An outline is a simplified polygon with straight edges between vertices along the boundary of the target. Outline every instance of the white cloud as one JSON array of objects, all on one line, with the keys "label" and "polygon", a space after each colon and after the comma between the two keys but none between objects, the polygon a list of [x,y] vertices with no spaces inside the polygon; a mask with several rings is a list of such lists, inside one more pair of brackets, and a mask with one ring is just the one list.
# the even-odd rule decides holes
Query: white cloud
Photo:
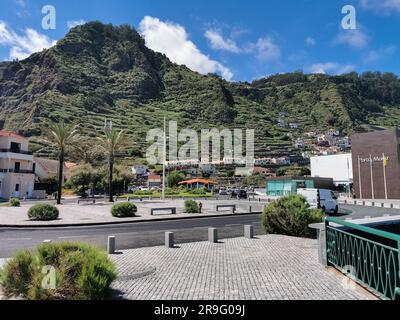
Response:
[{"label": "white cloud", "polygon": [[244,44],[246,45],[239,46],[234,39],[230,38],[224,38],[220,31],[212,30],[207,30],[205,33],[205,37],[209,40],[211,48],[218,50],[226,51],[237,54],[254,54],[257,59],[263,62],[275,60],[279,59],[281,54],[280,47],[276,44],[272,38],[268,36],[259,38],[256,42],[251,42]]},{"label": "white cloud", "polygon": [[316,44],[316,40],[315,39],[311,37],[307,37],[305,40],[306,44],[310,46],[314,46]]},{"label": "white cloud", "polygon": [[355,67],[354,65],[341,65],[336,63],[330,62],[326,62],[328,63],[320,63],[312,65],[309,69],[309,72],[317,74],[332,74],[337,75],[347,73],[353,71],[354,71]]},{"label": "white cloud", "polygon": [[360,0],[360,3],[363,8],[369,10],[379,13],[382,13],[389,14],[393,12],[398,13],[400,13],[400,0]]},{"label": "white cloud", "polygon": [[369,52],[364,59],[363,62],[365,64],[373,63],[382,59],[386,57],[390,57],[391,56],[395,53],[397,49],[396,46],[392,45],[378,50],[373,50],[369,51]]},{"label": "white cloud", "polygon": [[219,31],[213,30],[207,30],[205,33],[205,37],[209,40],[211,47],[216,50],[221,50],[230,52],[234,53],[238,53],[241,51],[234,40],[229,38],[225,39],[223,37]]},{"label": "white cloud", "polygon": [[225,79],[230,80],[233,76],[231,70],[220,63],[212,59],[201,52],[194,43],[190,40],[185,28],[178,24],[171,22],[165,22],[161,21],[157,18],[146,16],[140,23],[139,29],[146,42],[147,47],[155,51],[163,53],[174,63],[186,65],[189,68],[202,74],[213,73],[220,73]]},{"label": "white cloud", "polygon": [[279,59],[280,57],[281,52],[279,46],[276,45],[272,39],[273,38],[267,37],[263,37],[265,38],[259,38],[255,45],[254,45],[256,53],[256,57],[261,61],[265,62]]},{"label": "white cloud", "polygon": [[86,23],[86,21],[82,19],[78,20],[76,20],[68,21],[67,24],[68,28],[70,29],[80,25],[82,25]]},{"label": "white cloud", "polygon": [[45,35],[38,33],[35,29],[27,28],[24,35],[19,35],[9,28],[5,22],[0,21],[0,45],[6,46],[10,47],[9,59],[23,59],[35,52],[39,52],[56,44],[56,41],[50,39]]},{"label": "white cloud", "polygon": [[352,48],[359,49],[361,49],[367,46],[369,41],[369,37],[362,31],[360,29],[357,29],[353,30],[345,30],[341,31],[334,41],[334,45],[347,45]]},{"label": "white cloud", "polygon": [[25,7],[26,5],[26,1],[24,0],[14,0],[16,4],[20,6],[21,7]]}]

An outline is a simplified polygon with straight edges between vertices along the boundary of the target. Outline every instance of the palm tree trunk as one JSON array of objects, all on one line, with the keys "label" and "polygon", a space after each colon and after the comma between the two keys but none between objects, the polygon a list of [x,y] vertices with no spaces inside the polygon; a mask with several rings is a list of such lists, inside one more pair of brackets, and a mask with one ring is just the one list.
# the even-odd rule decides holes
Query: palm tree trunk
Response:
[{"label": "palm tree trunk", "polygon": [[109,202],[114,202],[113,195],[113,184],[112,186],[113,178],[113,158],[111,155],[109,162]]},{"label": "palm tree trunk", "polygon": [[60,150],[59,159],[58,179],[58,183],[57,200],[57,204],[60,205],[61,203],[62,194],[63,176],[64,155],[64,150]]}]

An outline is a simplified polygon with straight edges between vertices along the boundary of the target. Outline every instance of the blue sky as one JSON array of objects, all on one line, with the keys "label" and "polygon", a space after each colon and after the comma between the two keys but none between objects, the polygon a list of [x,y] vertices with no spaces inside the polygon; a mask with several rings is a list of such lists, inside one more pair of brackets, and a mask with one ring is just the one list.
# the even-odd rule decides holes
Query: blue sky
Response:
[{"label": "blue sky", "polygon": [[[327,1],[307,0],[168,0],[131,1],[127,0],[108,1],[104,0],[68,0],[0,0],[0,61],[24,57],[31,53],[52,45],[67,33],[70,26],[87,21],[97,20],[118,25],[128,23],[141,32],[150,48],[164,53],[172,60],[202,73],[215,72],[230,80],[239,81],[249,81],[272,74],[300,70],[307,72],[337,74],[352,71],[388,71],[400,74],[399,56],[400,52],[400,0],[331,0]],[[352,5],[356,8],[357,30],[344,30],[341,26],[343,5]],[[56,30],[46,30],[42,29],[42,9],[43,5],[53,5],[56,10]]]}]

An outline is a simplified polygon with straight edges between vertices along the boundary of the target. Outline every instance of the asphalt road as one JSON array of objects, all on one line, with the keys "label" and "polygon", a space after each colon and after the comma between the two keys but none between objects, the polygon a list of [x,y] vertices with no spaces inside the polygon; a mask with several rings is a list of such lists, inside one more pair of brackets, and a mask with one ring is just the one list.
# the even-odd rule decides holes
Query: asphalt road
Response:
[{"label": "asphalt road", "polygon": [[[117,249],[126,249],[162,245],[164,241],[164,232],[171,231],[175,233],[175,239],[177,244],[181,243],[207,240],[207,228],[212,227],[218,228],[219,238],[229,238],[243,236],[243,225],[250,224],[255,227],[255,235],[264,233],[260,223],[260,216],[256,214],[250,214],[249,215],[218,217],[196,219],[159,221],[103,226],[60,228],[16,229],[8,228],[0,228],[0,258],[9,257],[13,255],[17,250],[24,249],[32,250],[39,244],[46,240],[51,240],[55,242],[70,241],[76,241],[89,243],[105,249],[108,235],[115,235],[117,239]],[[364,218],[365,216],[378,217],[385,214],[400,215],[400,210],[392,209],[342,205],[340,208],[339,218]]]},{"label": "asphalt road", "polygon": [[174,220],[125,224],[117,225],[85,227],[55,228],[22,229],[0,228],[0,258],[9,257],[13,255],[17,250],[22,249],[32,250],[39,244],[46,240],[51,240],[54,242],[60,242],[64,241],[73,242],[77,241],[93,244],[101,248],[105,249],[107,244],[107,239],[109,235],[115,235],[117,240],[117,249],[128,249],[142,247],[162,245],[164,242],[164,232],[171,231],[175,233],[175,240],[177,244],[190,242],[207,240],[207,230],[210,226],[218,228],[219,238],[229,238],[243,236],[243,225],[250,224],[255,226],[255,234],[262,234],[262,230],[260,222],[260,216],[256,214],[196,219]]}]

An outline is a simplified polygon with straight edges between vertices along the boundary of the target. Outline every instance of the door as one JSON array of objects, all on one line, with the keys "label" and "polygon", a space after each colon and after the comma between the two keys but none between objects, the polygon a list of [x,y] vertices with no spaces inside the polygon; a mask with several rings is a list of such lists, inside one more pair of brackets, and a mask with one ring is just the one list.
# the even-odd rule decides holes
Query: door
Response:
[{"label": "door", "polygon": [[20,172],[20,162],[15,162],[14,168],[14,172],[16,173]]},{"label": "door", "polygon": [[20,197],[20,184],[16,184],[15,186],[15,190],[14,195],[17,199],[18,198]]}]

